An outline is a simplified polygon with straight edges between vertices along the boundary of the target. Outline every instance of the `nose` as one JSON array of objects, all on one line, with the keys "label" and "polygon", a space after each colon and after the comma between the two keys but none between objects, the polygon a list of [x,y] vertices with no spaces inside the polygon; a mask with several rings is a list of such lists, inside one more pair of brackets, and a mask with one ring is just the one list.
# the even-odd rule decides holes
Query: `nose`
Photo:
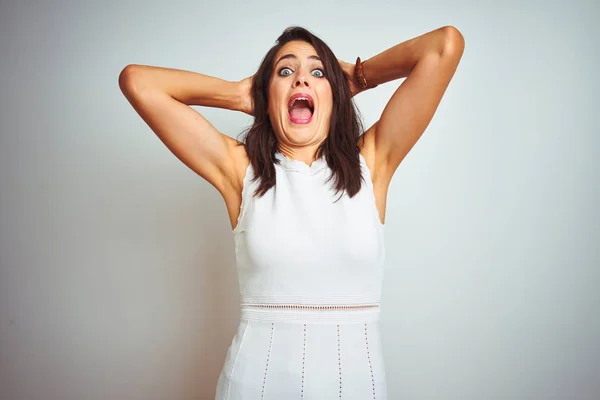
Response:
[{"label": "nose", "polygon": [[300,76],[294,81],[294,88],[296,88],[300,86],[309,87],[310,85],[305,75],[304,74]]}]

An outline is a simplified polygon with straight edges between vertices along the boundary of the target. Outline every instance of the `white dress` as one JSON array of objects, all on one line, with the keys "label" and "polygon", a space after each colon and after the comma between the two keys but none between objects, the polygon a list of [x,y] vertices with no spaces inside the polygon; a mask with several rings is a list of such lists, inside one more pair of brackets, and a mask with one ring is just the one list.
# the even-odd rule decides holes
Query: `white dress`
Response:
[{"label": "white dress", "polygon": [[333,189],[334,178],[326,183],[331,171],[323,157],[310,165],[287,157],[277,152],[276,185],[260,198],[252,196],[260,181],[252,182],[253,168],[249,165],[243,182],[242,205],[234,235],[241,302],[241,317],[217,383],[216,400],[349,399],[388,399],[379,323],[384,261],[384,226],[380,221],[376,206],[370,172],[362,155],[359,156],[364,180],[360,191],[352,198]]}]

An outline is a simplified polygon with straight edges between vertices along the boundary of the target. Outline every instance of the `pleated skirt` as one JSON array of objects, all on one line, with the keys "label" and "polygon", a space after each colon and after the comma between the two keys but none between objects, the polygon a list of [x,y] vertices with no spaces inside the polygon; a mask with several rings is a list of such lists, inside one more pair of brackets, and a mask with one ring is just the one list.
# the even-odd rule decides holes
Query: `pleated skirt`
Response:
[{"label": "pleated skirt", "polygon": [[218,379],[215,400],[278,400],[298,399],[315,400],[350,399],[354,400],[387,399],[387,387],[380,333],[379,309],[316,310],[263,309],[252,307],[242,307],[240,321],[237,331],[228,349],[226,359]]}]

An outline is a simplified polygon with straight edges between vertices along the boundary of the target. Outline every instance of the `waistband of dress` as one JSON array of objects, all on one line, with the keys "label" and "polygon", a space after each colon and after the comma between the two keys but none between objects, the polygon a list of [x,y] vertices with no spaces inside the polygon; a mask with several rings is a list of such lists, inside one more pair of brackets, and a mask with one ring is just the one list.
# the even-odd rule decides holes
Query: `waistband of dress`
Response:
[{"label": "waistband of dress", "polygon": [[251,321],[281,322],[298,323],[342,324],[353,323],[371,323],[380,321],[380,308],[378,305],[370,307],[358,308],[305,308],[287,308],[283,307],[279,308],[262,307],[258,305],[251,305],[243,304],[241,307],[240,319]]}]

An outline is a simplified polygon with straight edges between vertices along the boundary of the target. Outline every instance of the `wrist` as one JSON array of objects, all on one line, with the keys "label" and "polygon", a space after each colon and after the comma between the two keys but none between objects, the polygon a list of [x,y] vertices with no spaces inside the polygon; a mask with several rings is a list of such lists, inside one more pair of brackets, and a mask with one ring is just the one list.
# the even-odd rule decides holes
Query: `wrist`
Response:
[{"label": "wrist", "polygon": [[357,58],[354,70],[354,75],[355,81],[361,90],[365,90],[373,88],[379,85],[374,84],[371,77],[368,79],[367,75],[364,70],[364,65],[366,61],[361,61],[360,57]]},{"label": "wrist", "polygon": [[251,96],[252,82],[252,77],[249,77],[237,82],[235,82],[236,86],[235,93],[236,91],[234,105],[236,111],[240,111],[252,115],[253,111],[252,100]]},{"label": "wrist", "polygon": [[230,99],[231,106],[229,108],[230,110],[237,111],[242,111],[243,105],[243,81],[238,81],[236,82],[231,82],[232,86],[232,95]]},{"label": "wrist", "polygon": [[228,81],[224,94],[226,94],[224,99],[225,101],[225,108],[234,111],[241,111],[243,102],[242,101],[243,97],[242,82]]}]

